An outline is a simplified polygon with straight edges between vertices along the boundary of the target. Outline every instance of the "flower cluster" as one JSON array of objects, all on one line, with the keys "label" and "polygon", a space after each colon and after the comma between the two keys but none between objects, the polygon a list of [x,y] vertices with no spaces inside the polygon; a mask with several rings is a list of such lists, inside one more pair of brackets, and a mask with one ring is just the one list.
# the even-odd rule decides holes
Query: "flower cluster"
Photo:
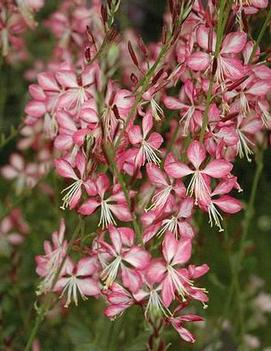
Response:
[{"label": "flower cluster", "polygon": [[[193,300],[199,300],[206,308],[208,300],[207,291],[194,282],[208,272],[208,264],[189,264],[196,236],[202,235],[195,221],[195,213],[207,213],[210,225],[223,232],[223,216],[238,213],[243,207],[233,192],[242,190],[233,171],[236,160],[243,157],[250,161],[255,150],[266,145],[266,132],[271,128],[271,118],[268,97],[271,87],[271,70],[264,59],[266,52],[261,52],[246,30],[246,19],[268,5],[266,1],[232,1],[227,22],[220,24],[217,1],[189,1],[181,7],[177,1],[170,1],[165,18],[165,29],[159,42],[146,44],[133,32],[125,33],[121,41],[112,24],[119,1],[109,1],[106,7],[95,0],[90,11],[85,2],[67,0],[46,22],[58,40],[54,56],[46,71],[37,74],[37,82],[29,87],[30,100],[25,109],[24,139],[19,142],[22,148],[32,147],[38,155],[43,151],[42,165],[51,166],[63,180],[61,209],[77,213],[82,218],[91,220],[95,228],[93,241],[83,250],[80,260],[74,260],[64,235],[64,221],[52,237],[52,243],[46,241],[44,245],[45,255],[37,257],[37,272],[42,279],[37,294],[55,291],[64,299],[66,308],[73,301],[77,305],[79,295],[84,301],[89,296],[102,297],[108,302],[104,314],[112,320],[134,304],[143,307],[145,320],[161,319],[174,327],[184,341],[195,342],[195,337],[185,328],[185,323],[200,321],[202,317],[189,313]],[[20,186],[34,185],[42,171],[25,166],[19,155],[12,155],[10,165],[2,168],[2,174],[8,178],[16,178]]]}]

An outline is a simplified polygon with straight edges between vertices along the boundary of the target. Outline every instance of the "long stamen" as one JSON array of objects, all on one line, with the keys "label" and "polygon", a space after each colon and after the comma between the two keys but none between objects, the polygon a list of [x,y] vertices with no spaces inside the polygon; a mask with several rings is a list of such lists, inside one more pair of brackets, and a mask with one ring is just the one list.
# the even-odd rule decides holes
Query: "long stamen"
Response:
[{"label": "long stamen", "polygon": [[212,203],[208,206],[209,222],[212,228],[214,223],[219,229],[219,232],[225,231],[224,230],[221,224],[221,221],[223,221],[223,217],[222,216],[217,209],[213,203]]},{"label": "long stamen", "polygon": [[172,218],[171,219],[167,219],[165,220],[163,225],[157,233],[156,235],[159,237],[160,237],[167,231],[169,231],[175,234],[176,238],[177,237],[178,227],[178,221],[176,217],[172,216]]},{"label": "long stamen", "polygon": [[148,314],[155,316],[158,314],[162,314],[168,317],[172,316],[172,314],[170,310],[164,306],[164,305],[157,291],[157,290],[154,289],[150,291],[149,298],[145,311],[145,316],[147,319]]},{"label": "long stamen", "polygon": [[77,180],[73,183],[61,191],[61,193],[68,191],[62,199],[63,203],[61,207],[60,208],[64,210],[68,207],[74,198],[77,194],[81,187],[83,183],[83,181],[79,179],[80,180]]},{"label": "long stamen", "polygon": [[192,281],[189,280],[181,275],[170,265],[168,265],[168,271],[175,287],[181,297],[184,303],[186,300],[186,296],[190,295],[189,294],[182,282],[181,279],[191,286],[193,286],[193,285]]},{"label": "long stamen", "polygon": [[143,151],[148,162],[153,162],[155,164],[159,164],[161,161],[159,157],[156,155],[161,152],[157,149],[153,147],[147,142],[144,140],[143,139],[142,144]]},{"label": "long stamen", "polygon": [[120,265],[122,260],[120,256],[117,256],[109,265],[105,267],[101,274],[101,278],[104,282],[105,280],[105,286],[106,288],[110,287],[115,280],[117,276],[119,268]]},{"label": "long stamen", "polygon": [[195,111],[195,107],[194,106],[190,106],[186,113],[183,115],[180,121],[180,122],[185,121],[184,126],[184,135],[188,135],[188,132],[191,119]]},{"label": "long stamen", "polygon": [[100,220],[98,226],[102,226],[103,229],[107,227],[108,227],[109,224],[113,224],[116,225],[115,219],[114,218],[110,209],[110,207],[106,201],[107,200],[103,200],[101,204],[101,211]]},{"label": "long stamen", "polygon": [[152,209],[156,209],[161,208],[165,205],[169,195],[170,195],[171,189],[172,191],[172,186],[168,186],[160,191],[154,195],[152,199],[153,203],[145,210],[148,211]]},{"label": "long stamen", "polygon": [[237,145],[238,153],[240,158],[242,158],[245,156],[250,163],[251,161],[251,159],[249,155],[253,155],[253,152],[248,145],[250,144],[250,145],[254,146],[254,144],[239,130],[237,130],[239,137],[239,141]]},{"label": "long stamen", "polygon": [[194,172],[194,173],[187,188],[187,193],[190,197],[191,196],[195,195],[195,203],[197,206],[198,202],[198,199],[207,200],[209,199],[210,195],[210,191],[202,175],[199,170],[198,170]]}]

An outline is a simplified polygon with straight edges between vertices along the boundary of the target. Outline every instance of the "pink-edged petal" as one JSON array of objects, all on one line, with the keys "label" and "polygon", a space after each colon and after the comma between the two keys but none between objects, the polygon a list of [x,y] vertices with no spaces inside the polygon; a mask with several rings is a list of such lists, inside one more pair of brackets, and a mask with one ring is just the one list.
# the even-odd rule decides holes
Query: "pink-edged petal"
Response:
[{"label": "pink-edged petal", "polygon": [[97,269],[97,259],[94,257],[84,257],[78,261],[76,268],[76,275],[79,276],[89,276],[93,274]]},{"label": "pink-edged petal", "polygon": [[206,156],[206,154],[204,146],[198,141],[193,141],[189,146],[187,152],[187,154],[188,158],[195,168],[198,169],[203,161],[205,160]]},{"label": "pink-edged petal", "polygon": [[65,286],[69,281],[70,279],[69,277],[65,278],[64,277],[59,279],[58,279],[55,285],[54,286],[54,287],[53,291],[57,292],[61,292]]},{"label": "pink-edged petal", "polygon": [[233,189],[236,184],[236,180],[235,177],[232,177],[232,178],[221,181],[216,187],[212,193],[212,196],[217,195],[223,195],[228,193]]},{"label": "pink-edged petal", "polygon": [[56,149],[62,151],[69,150],[73,145],[73,139],[70,135],[62,134],[57,136],[54,141],[54,145]]},{"label": "pink-edged petal", "polygon": [[169,96],[168,96],[164,98],[163,101],[165,105],[168,109],[177,110],[183,109],[186,105],[178,100],[177,98]]},{"label": "pink-edged petal", "polygon": [[91,124],[95,124],[99,122],[99,117],[98,119],[97,113],[94,109],[90,108],[83,108],[80,112],[80,117],[83,121]]},{"label": "pink-edged petal", "polygon": [[177,327],[179,328],[175,328],[178,333],[183,340],[190,343],[195,343],[195,338],[192,333],[185,328],[181,326]]},{"label": "pink-edged petal", "polygon": [[228,175],[231,171],[233,167],[233,165],[228,161],[220,159],[216,159],[218,160],[214,160],[208,163],[204,170],[202,172],[205,174],[209,175],[210,177],[217,178],[222,178]]},{"label": "pink-edged petal", "polygon": [[150,254],[145,250],[139,247],[136,246],[123,255],[123,259],[134,267],[138,269],[143,269],[147,267],[150,262]]},{"label": "pink-edged petal", "polygon": [[143,240],[144,244],[151,240],[155,235],[161,227],[161,224],[159,223],[148,227],[144,232],[143,236]]},{"label": "pink-edged petal", "polygon": [[99,174],[96,181],[96,186],[98,193],[102,198],[104,194],[108,189],[110,185],[110,182],[108,178],[105,174]]},{"label": "pink-edged petal", "polygon": [[78,85],[76,75],[74,72],[67,70],[64,70],[56,72],[56,78],[60,85],[64,87],[65,88],[78,88]]},{"label": "pink-edged petal", "polygon": [[265,96],[267,93],[271,91],[271,82],[269,81],[258,81],[252,85],[247,91],[247,93],[257,96]]},{"label": "pink-edged petal", "polygon": [[241,52],[244,48],[246,44],[247,38],[247,36],[245,32],[234,32],[226,35],[225,39],[223,40],[221,52],[219,53],[224,54],[236,54]]},{"label": "pink-edged petal", "polygon": [[162,246],[162,249],[163,255],[167,263],[170,263],[174,257],[177,249],[178,247],[178,242],[175,238],[175,237],[171,232],[167,232],[164,239]]},{"label": "pink-edged petal", "polygon": [[59,91],[59,87],[52,72],[42,72],[37,75],[37,79],[39,84],[44,90],[55,91]]},{"label": "pink-edged petal", "polygon": [[122,204],[110,205],[112,204],[108,205],[108,206],[115,216],[121,221],[128,222],[132,220],[132,216],[130,211],[127,205],[126,204]]},{"label": "pink-edged petal", "polygon": [[197,266],[193,265],[189,265],[188,269],[190,277],[193,279],[196,279],[206,274],[209,270],[209,266],[206,264],[202,264],[204,265]]},{"label": "pink-edged petal", "polygon": [[183,264],[187,262],[190,259],[192,251],[192,243],[190,239],[180,239],[178,243],[177,247],[172,263],[172,265]]},{"label": "pink-edged petal", "polygon": [[89,179],[90,180],[88,180],[84,182],[84,186],[89,196],[93,196],[97,195],[97,189],[95,184],[94,181],[93,181]]},{"label": "pink-edged petal", "polygon": [[119,227],[118,230],[120,234],[121,238],[122,241],[125,246],[131,247],[133,245],[134,241],[135,234],[133,229],[124,227]]},{"label": "pink-edged petal", "polygon": [[175,296],[175,291],[174,286],[172,280],[168,274],[163,281],[162,284],[162,300],[165,306],[165,307],[169,307]]},{"label": "pink-edged petal", "polygon": [[153,259],[146,270],[146,275],[148,282],[150,282],[152,284],[161,282],[167,270],[166,269],[165,262],[160,259]]},{"label": "pink-edged petal", "polygon": [[242,209],[242,205],[240,201],[228,195],[224,195],[219,198],[220,199],[213,200],[213,203],[219,207],[222,211],[226,213],[233,214],[238,212]]},{"label": "pink-edged petal", "polygon": [[131,269],[126,267],[122,267],[122,271],[121,273],[123,284],[125,287],[129,289],[132,293],[136,293],[140,288],[142,284],[142,279],[139,273],[134,270]]},{"label": "pink-edged petal", "polygon": [[43,90],[39,85],[35,84],[31,84],[29,87],[29,92],[32,98],[36,100],[44,101],[46,99],[46,95]]},{"label": "pink-edged petal", "polygon": [[192,216],[192,212],[194,205],[194,200],[192,198],[188,197],[181,202],[179,209],[178,216],[180,216],[184,218],[188,218]]},{"label": "pink-edged petal", "polygon": [[107,306],[104,311],[105,316],[110,319],[115,319],[116,316],[120,314],[124,311],[130,306],[126,304],[116,304],[108,306]]},{"label": "pink-edged petal", "polygon": [[121,237],[119,232],[117,228],[110,224],[108,228],[111,241],[117,254],[120,254],[122,245]]},{"label": "pink-edged petal", "polygon": [[54,161],[55,169],[56,167],[56,172],[61,176],[65,178],[70,178],[76,180],[78,180],[78,178],[74,171],[72,167],[66,160],[62,159],[59,159]]},{"label": "pink-edged petal", "polygon": [[73,134],[73,140],[74,144],[75,144],[81,147],[84,143],[86,135],[89,133],[89,129],[85,128],[86,129],[81,129],[77,131]]},{"label": "pink-edged petal", "polygon": [[146,166],[146,169],[148,177],[152,184],[158,187],[168,186],[168,183],[165,175],[157,165],[148,163]]},{"label": "pink-edged petal", "polygon": [[85,296],[96,296],[100,294],[100,290],[98,281],[94,279],[90,278],[85,278],[83,279],[77,279],[77,283],[78,287]]},{"label": "pink-edged petal", "polygon": [[28,102],[25,108],[25,113],[31,116],[31,117],[35,117],[38,118],[42,116],[46,113],[46,107],[44,102],[36,100],[31,100],[33,101]]},{"label": "pink-edged petal", "polygon": [[201,52],[195,52],[187,59],[187,63],[188,67],[194,71],[204,71],[210,64],[210,57],[207,53]]},{"label": "pink-edged petal", "polygon": [[220,57],[218,63],[221,66],[226,77],[230,79],[235,81],[240,79],[244,76],[245,72],[245,69],[240,60],[233,58]]},{"label": "pink-edged petal", "polygon": [[172,177],[175,178],[181,178],[188,175],[193,173],[193,171],[185,164],[175,160],[174,156],[171,154],[169,154],[166,159],[165,162],[164,168],[167,174]]},{"label": "pink-edged petal", "polygon": [[81,178],[83,178],[86,167],[86,158],[82,152],[78,152],[76,155],[75,162],[76,166],[79,171]]},{"label": "pink-edged petal", "polygon": [[100,202],[94,199],[90,199],[88,200],[82,204],[78,210],[78,214],[79,213],[83,215],[89,215],[93,213],[97,208],[98,207],[100,206]]},{"label": "pink-edged petal", "polygon": [[200,25],[196,33],[197,42],[200,47],[205,50],[208,50],[209,36],[209,29],[206,27],[202,25]]},{"label": "pink-edged petal", "polygon": [[268,0],[252,0],[252,5],[260,9],[265,8],[268,6]]},{"label": "pink-edged petal", "polygon": [[131,144],[135,145],[141,143],[143,136],[142,138],[142,134],[140,126],[136,125],[134,126],[132,126],[128,132],[128,137]]},{"label": "pink-edged petal", "polygon": [[161,145],[163,142],[163,137],[159,134],[160,133],[155,132],[151,133],[151,134],[147,140],[147,143],[152,147],[156,149],[159,149]]},{"label": "pink-edged petal", "polygon": [[193,239],[193,238],[195,234],[194,230],[190,223],[189,223],[185,221],[181,221],[183,222],[178,222],[178,228],[181,236],[185,239]]},{"label": "pink-edged petal", "polygon": [[67,129],[70,131],[77,131],[77,128],[75,123],[71,115],[69,115],[66,111],[62,110],[59,110],[56,115],[56,119],[60,127]]},{"label": "pink-edged petal", "polygon": [[149,112],[148,111],[144,117],[143,116],[142,124],[143,138],[145,139],[148,134],[152,128],[153,126],[153,118],[151,113]]}]

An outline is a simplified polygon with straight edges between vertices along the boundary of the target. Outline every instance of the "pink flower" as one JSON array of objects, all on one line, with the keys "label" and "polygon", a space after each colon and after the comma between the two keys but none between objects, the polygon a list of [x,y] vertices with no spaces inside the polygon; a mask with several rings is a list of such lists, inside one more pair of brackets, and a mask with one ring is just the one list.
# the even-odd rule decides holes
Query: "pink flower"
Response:
[{"label": "pink flower", "polygon": [[136,167],[140,167],[144,165],[146,161],[158,164],[160,163],[160,158],[156,155],[159,153],[159,149],[163,141],[163,139],[159,133],[153,132],[148,136],[153,126],[153,119],[151,113],[147,112],[142,121],[142,131],[139,125],[134,125],[129,129],[128,134],[129,140],[133,146],[137,146],[137,152],[134,163]]},{"label": "pink flower", "polygon": [[123,227],[117,228],[111,225],[108,228],[112,246],[102,239],[98,241],[100,247],[97,252],[104,270],[101,272],[101,278],[105,283],[106,288],[110,287],[117,277],[119,270],[121,271],[121,276],[123,285],[133,292],[136,292],[140,287],[142,283],[141,277],[138,270],[144,270],[148,265],[150,261],[150,254],[142,248],[134,245],[134,232],[132,229]]},{"label": "pink flower", "polygon": [[43,278],[38,287],[37,294],[39,295],[45,293],[50,292],[53,287],[57,273],[58,273],[67,251],[67,242],[68,241],[64,240],[65,224],[63,219],[61,219],[59,231],[55,231],[52,235],[52,244],[48,241],[44,241],[44,247],[45,255],[40,255],[35,257],[37,267],[36,268],[37,274]]},{"label": "pink flower", "polygon": [[73,262],[70,258],[67,259],[61,272],[61,277],[57,281],[55,285],[53,290],[56,292],[61,292],[60,299],[65,295],[67,296],[66,301],[64,307],[68,307],[72,301],[72,299],[76,306],[78,305],[78,292],[83,300],[87,300],[87,296],[97,296],[100,294],[100,290],[98,280],[92,277],[97,269],[97,261],[95,257],[84,257],[75,264]]},{"label": "pink flower", "polygon": [[[193,284],[189,277],[186,270],[181,268],[191,257],[192,244],[190,239],[182,239],[178,241],[170,231],[165,236],[162,246],[164,261],[159,259],[153,261],[148,270],[147,274],[150,281],[157,282],[161,282],[162,294],[162,299],[165,306],[169,307],[175,297],[175,291],[185,302],[187,297],[192,297],[196,298],[193,290],[199,290],[193,287]],[[205,294],[199,297],[200,300],[204,302],[207,298]]]},{"label": "pink flower", "polygon": [[107,318],[111,319],[115,319],[116,317],[121,315],[123,312],[134,304],[134,300],[131,294],[125,289],[120,285],[116,283],[112,283],[112,284],[109,289],[103,291],[104,296],[105,295],[108,305],[105,309],[104,313]]},{"label": "pink flower", "polygon": [[183,91],[184,91],[188,101],[187,102],[183,102],[184,99],[181,96],[181,92],[179,98],[177,98],[170,96],[166,96],[164,99],[164,103],[167,108],[175,110],[180,110],[180,116],[181,118],[179,123],[183,123],[183,135],[188,135],[189,131],[196,129],[201,121],[204,108],[203,106],[197,104],[197,98],[200,94],[200,91],[197,91],[193,84],[192,80],[186,80],[183,87]]},{"label": "pink flower", "polygon": [[150,214],[149,218],[147,220],[148,214],[142,215],[145,225],[146,229],[144,231],[143,241],[145,243],[152,239],[154,235],[160,236],[169,231],[173,233],[177,239],[179,237],[192,239],[194,236],[194,230],[190,222],[192,216],[193,204],[193,199],[189,197],[182,199],[180,203],[176,204],[170,208],[163,212],[159,213],[155,212]]},{"label": "pink flower", "polygon": [[82,195],[82,187],[84,187],[89,195],[96,195],[97,193],[96,187],[93,181],[89,180],[87,177],[87,170],[86,159],[84,155],[79,151],[76,156],[76,160],[75,161],[77,170],[79,171],[79,175],[76,174],[72,166],[69,162],[64,159],[55,160],[55,164],[56,170],[58,174],[65,178],[69,178],[75,181],[61,192],[66,192],[65,196],[62,198],[63,204],[60,208],[64,209],[68,207],[71,209],[76,207],[79,202]]},{"label": "pink flower", "polygon": [[210,196],[210,191],[208,185],[210,178],[223,178],[227,176],[230,172],[233,167],[231,163],[225,160],[221,159],[213,160],[208,163],[205,168],[201,169],[201,165],[206,158],[206,152],[204,147],[201,143],[197,141],[193,141],[189,146],[187,151],[187,155],[188,159],[194,167],[194,169],[192,169],[188,166],[182,162],[176,161],[172,155],[169,155],[165,163],[165,169],[167,173],[171,176],[175,178],[181,178],[191,174],[193,174],[192,178],[188,186],[187,191],[190,195],[190,196],[195,195],[195,203],[197,204],[199,200],[206,200],[207,202]]},{"label": "pink flower", "polygon": [[160,210],[171,200],[174,195],[179,196],[183,196],[185,193],[185,188],[182,182],[178,181],[174,182],[172,178],[167,177],[167,174],[163,172],[157,165],[153,164],[147,164],[146,169],[149,179],[152,185],[154,185],[157,190],[152,198],[152,205],[147,209],[155,209]]},{"label": "pink flower", "polygon": [[110,187],[110,183],[108,178],[105,174],[101,174],[97,176],[95,183],[97,195],[93,194],[88,194],[92,196],[92,197],[85,201],[79,208],[78,212],[83,215],[91,215],[97,208],[101,207],[100,221],[98,225],[104,228],[111,224],[117,225],[113,215],[113,214],[121,221],[128,222],[132,220],[132,216],[129,209],[126,201],[125,196],[118,184],[114,185],[111,190],[112,193],[109,197],[105,198],[106,192],[108,192]]},{"label": "pink flower", "polygon": [[94,91],[94,85],[97,74],[99,70],[98,66],[94,64],[86,67],[82,72],[80,76],[76,76],[75,72],[72,70],[61,70],[56,72],[55,76],[57,81],[64,90],[59,97],[58,102],[58,107],[64,108],[68,110],[73,114],[78,114],[82,105],[86,101],[91,98]]},{"label": "pink flower", "polygon": [[222,227],[221,222],[223,218],[217,209],[217,207],[226,213],[230,214],[234,214],[240,211],[242,208],[240,201],[226,194],[230,192],[235,185],[236,181],[233,177],[220,182],[215,188],[212,192],[209,200],[206,204],[202,201],[198,204],[202,209],[208,212],[209,216],[209,222],[212,228],[213,224],[214,224],[219,228],[219,232],[224,230]]},{"label": "pink flower", "polygon": [[[247,38],[246,34],[243,32],[233,32],[226,35],[222,43],[221,49],[218,57],[217,62],[216,77],[218,82],[221,83],[228,79],[232,81],[242,78],[245,73],[245,69],[242,63],[239,59],[238,56],[242,51],[246,44]],[[197,41],[199,46],[204,50],[214,52],[216,43],[216,37],[214,33],[212,33],[210,29],[202,25],[198,28],[197,33]],[[188,63],[191,69],[197,70],[201,71],[206,69],[210,64],[212,60],[212,55],[203,52],[199,52],[191,55],[192,56],[188,59]]]}]

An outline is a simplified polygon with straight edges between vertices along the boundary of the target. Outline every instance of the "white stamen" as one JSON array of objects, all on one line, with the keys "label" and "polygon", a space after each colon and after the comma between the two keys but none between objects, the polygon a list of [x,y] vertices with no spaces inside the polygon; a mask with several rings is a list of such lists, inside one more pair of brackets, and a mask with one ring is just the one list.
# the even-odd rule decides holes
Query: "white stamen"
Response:
[{"label": "white stamen", "polygon": [[253,155],[253,151],[250,149],[249,144],[253,146],[255,145],[246,137],[244,133],[237,129],[238,134],[239,136],[239,140],[237,146],[239,157],[242,158],[245,156],[250,163],[251,161],[251,159],[249,155]]},{"label": "white stamen", "polygon": [[153,113],[153,115],[156,121],[157,119],[159,122],[164,115],[164,112],[160,105],[154,100],[156,99],[151,99],[150,104],[151,102],[151,106]]},{"label": "white stamen", "polygon": [[101,211],[100,220],[98,226],[102,226],[103,229],[107,227],[108,227],[109,224],[113,224],[116,225],[115,219],[114,218],[110,209],[110,205],[105,201],[107,200],[103,200],[101,203]]},{"label": "white stamen", "polygon": [[198,199],[208,200],[210,196],[210,191],[202,175],[199,170],[196,170],[193,175],[187,188],[187,194],[192,197],[194,193],[195,197],[195,204],[197,205],[198,203]]},{"label": "white stamen", "polygon": [[63,203],[61,207],[60,208],[64,210],[69,206],[73,199],[77,194],[81,187],[83,183],[83,181],[79,179],[61,191],[61,193],[68,191],[62,199]]},{"label": "white stamen", "polygon": [[152,209],[159,209],[163,207],[165,205],[168,198],[172,189],[172,187],[171,185],[164,188],[153,196],[152,201],[153,202],[151,206],[146,209],[146,211],[148,211]]},{"label": "white stamen", "polygon": [[87,298],[82,291],[79,286],[77,277],[74,275],[72,275],[68,280],[59,298],[62,298],[67,291],[67,298],[64,307],[67,308],[71,302],[73,300],[76,306],[78,305],[78,301],[77,290],[78,290],[83,300],[87,300]]},{"label": "white stamen", "polygon": [[178,292],[178,293],[182,299],[183,302],[187,301],[186,300],[186,296],[190,295],[184,286],[181,280],[183,280],[188,284],[193,287],[193,283],[189,280],[183,276],[175,269],[170,265],[168,265],[167,270],[168,268],[168,272],[172,280],[173,284]]},{"label": "white stamen", "polygon": [[186,113],[183,115],[180,121],[180,122],[185,121],[184,126],[184,134],[185,136],[188,135],[189,128],[190,122],[195,111],[195,107],[193,105],[191,106],[190,106]]},{"label": "white stamen", "polygon": [[110,287],[115,280],[117,276],[119,268],[120,265],[122,260],[120,256],[117,256],[110,264],[105,267],[101,274],[101,278],[104,282],[105,280],[105,286],[106,288]]},{"label": "white stamen", "polygon": [[177,238],[178,228],[178,221],[176,217],[172,216],[171,219],[167,219],[163,221],[164,223],[163,225],[157,233],[156,235],[159,237],[160,237],[167,231],[169,231],[175,234],[176,239]]},{"label": "white stamen", "polygon": [[219,229],[219,232],[225,231],[224,230],[221,224],[221,221],[223,221],[223,217],[222,216],[217,209],[213,203],[211,202],[209,206],[208,205],[209,223],[212,228],[214,223]]},{"label": "white stamen", "polygon": [[166,316],[167,317],[173,316],[170,310],[164,306],[164,305],[157,291],[157,290],[154,289],[150,291],[149,298],[145,311],[145,316],[147,319],[147,315],[149,314],[152,316],[156,316],[157,314],[161,314]]},{"label": "white stamen", "polygon": [[142,146],[143,152],[148,162],[153,162],[153,163],[158,165],[161,161],[159,157],[158,157],[156,153],[160,153],[161,152],[157,149],[151,146],[147,141],[143,140],[142,142]]}]

